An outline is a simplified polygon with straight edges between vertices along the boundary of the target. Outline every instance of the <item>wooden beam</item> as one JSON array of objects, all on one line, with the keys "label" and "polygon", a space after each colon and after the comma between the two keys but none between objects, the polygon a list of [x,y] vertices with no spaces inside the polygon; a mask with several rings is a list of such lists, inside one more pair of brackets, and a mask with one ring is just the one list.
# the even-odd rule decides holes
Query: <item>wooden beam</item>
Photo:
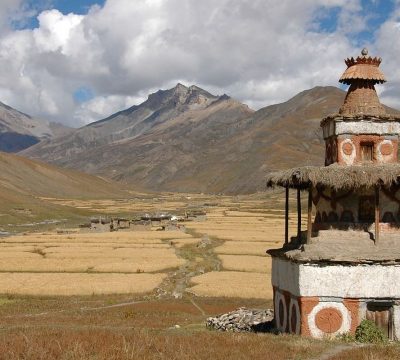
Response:
[{"label": "wooden beam", "polygon": [[290,187],[286,186],[285,191],[285,244],[288,244],[289,240],[289,188]]},{"label": "wooden beam", "polygon": [[297,190],[297,237],[298,241],[301,241],[301,192],[299,187]]},{"label": "wooden beam", "polygon": [[380,203],[379,198],[380,194],[380,190],[378,186],[376,186],[375,189],[375,244],[376,246],[379,242],[380,230],[379,232],[380,218]]},{"label": "wooden beam", "polygon": [[308,208],[307,227],[307,239],[306,243],[309,244],[311,239],[312,231],[312,186],[310,185],[308,193]]}]

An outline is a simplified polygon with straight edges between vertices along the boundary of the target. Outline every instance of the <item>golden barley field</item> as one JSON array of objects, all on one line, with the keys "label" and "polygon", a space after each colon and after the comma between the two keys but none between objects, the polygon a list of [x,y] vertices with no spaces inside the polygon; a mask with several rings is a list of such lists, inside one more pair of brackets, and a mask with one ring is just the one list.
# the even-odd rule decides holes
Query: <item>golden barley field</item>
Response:
[{"label": "golden barley field", "polygon": [[145,293],[151,291],[154,287],[158,286],[166,275],[164,274],[98,274],[76,273],[8,273],[0,273],[0,289],[7,294],[51,296],[58,295],[84,295],[126,293],[134,294],[141,293]]},{"label": "golden barley field", "polygon": [[[264,201],[247,199],[242,202],[230,204],[227,202],[225,207],[217,207],[207,216],[207,222],[191,223],[186,226],[196,233],[206,234],[212,238],[220,240],[220,244],[215,247],[214,251],[220,261],[220,272],[211,272],[192,279],[194,286],[189,290],[200,296],[217,296],[247,298],[257,297],[272,298],[271,275],[271,257],[265,253],[267,249],[280,247],[284,240],[284,222],[281,199],[268,199]],[[294,212],[290,213],[289,225],[290,235],[295,235],[297,227],[297,216]],[[302,225],[305,230],[305,218],[302,218]]]},{"label": "golden barley field", "polygon": [[221,271],[219,272],[211,272],[192,278],[194,285],[190,290],[193,293],[199,296],[227,297],[242,298],[259,298],[272,299],[272,289],[270,285],[270,277],[264,274],[255,272],[222,271]]},{"label": "golden barley field", "polygon": [[[273,196],[260,195],[235,197],[182,194],[167,194],[152,196],[143,194],[141,198],[126,200],[91,200],[45,199],[58,204],[93,210],[104,216],[111,216],[122,213],[135,215],[160,211],[181,214],[193,208],[206,210],[207,216],[206,221],[188,221],[184,223],[187,231],[145,231],[83,232],[78,229],[59,231],[28,232],[0,239],[0,293],[34,295],[75,295],[123,293],[150,293],[157,290],[166,293],[185,292],[205,297],[272,298],[272,291],[270,283],[271,259],[266,253],[267,249],[281,246],[284,235],[284,227],[281,195]],[[297,225],[295,214],[290,215],[290,231],[293,236]],[[184,286],[177,284],[175,278],[184,279]]]}]

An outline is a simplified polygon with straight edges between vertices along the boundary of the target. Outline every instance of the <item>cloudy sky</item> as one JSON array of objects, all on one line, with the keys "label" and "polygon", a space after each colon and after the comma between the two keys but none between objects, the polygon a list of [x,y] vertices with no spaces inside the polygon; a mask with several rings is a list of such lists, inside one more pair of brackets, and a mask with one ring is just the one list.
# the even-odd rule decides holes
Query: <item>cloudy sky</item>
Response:
[{"label": "cloudy sky", "polygon": [[74,126],[79,126],[104,117],[145,100],[150,92],[172,87],[178,82],[198,85],[216,94],[226,93],[255,109],[286,100],[300,91],[319,85],[338,85],[337,80],[345,68],[343,61],[345,57],[358,55],[362,47],[367,46],[371,54],[383,57],[382,68],[390,82],[379,88],[383,102],[400,109],[400,0],[117,0],[0,0],[0,101],[29,114]]}]

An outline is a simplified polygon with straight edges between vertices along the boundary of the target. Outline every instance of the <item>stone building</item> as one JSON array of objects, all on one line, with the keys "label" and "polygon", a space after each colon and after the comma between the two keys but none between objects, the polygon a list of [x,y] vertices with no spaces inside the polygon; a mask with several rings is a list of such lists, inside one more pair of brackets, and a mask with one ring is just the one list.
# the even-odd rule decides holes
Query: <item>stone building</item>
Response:
[{"label": "stone building", "polygon": [[[374,86],[387,81],[379,68],[382,59],[369,57],[366,48],[359,57],[345,60],[347,67],[339,82],[350,85],[344,103],[338,113],[323,119],[321,125],[325,142],[325,167],[301,167],[268,175],[267,186],[281,186],[286,189],[285,232],[285,243],[282,248],[267,251],[272,257],[272,279],[276,327],[281,331],[315,337],[334,336],[341,333],[354,333],[361,320],[366,318],[375,322],[392,339],[400,339],[400,165],[398,160],[400,117],[388,114],[380,102]],[[289,188],[297,191],[297,235],[289,239],[288,230],[289,200]],[[301,232],[301,191],[308,193],[307,231]]]}]

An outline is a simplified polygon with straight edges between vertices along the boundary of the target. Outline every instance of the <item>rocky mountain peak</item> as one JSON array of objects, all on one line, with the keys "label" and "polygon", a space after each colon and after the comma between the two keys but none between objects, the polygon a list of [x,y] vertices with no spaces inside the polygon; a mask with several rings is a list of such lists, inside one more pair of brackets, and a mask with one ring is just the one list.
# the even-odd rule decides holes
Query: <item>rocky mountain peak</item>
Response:
[{"label": "rocky mountain peak", "polygon": [[176,93],[185,93],[187,92],[189,88],[184,85],[180,83],[176,83],[178,84],[173,88]]},{"label": "rocky mountain peak", "polygon": [[195,85],[192,85],[188,87],[180,83],[179,82],[176,86],[168,90],[160,90],[150,95],[147,102],[147,105],[156,108],[170,104],[174,107],[182,107],[185,109],[189,108],[189,109],[202,107],[200,108],[206,107],[219,98]]}]

